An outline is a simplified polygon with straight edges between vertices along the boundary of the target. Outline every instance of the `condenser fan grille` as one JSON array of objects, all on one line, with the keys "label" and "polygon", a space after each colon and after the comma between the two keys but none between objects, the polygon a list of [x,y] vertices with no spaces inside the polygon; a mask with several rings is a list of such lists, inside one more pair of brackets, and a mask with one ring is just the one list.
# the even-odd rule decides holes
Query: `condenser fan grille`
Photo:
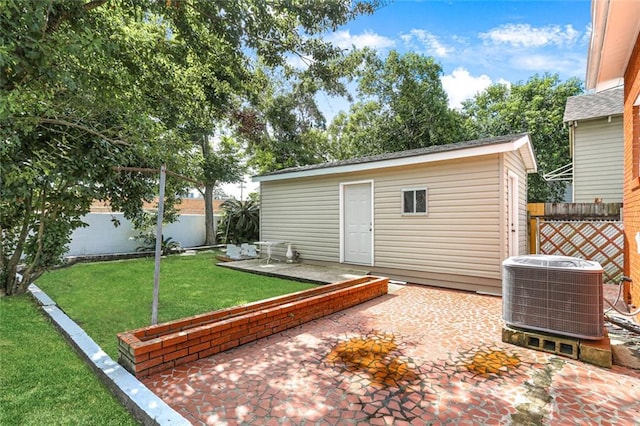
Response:
[{"label": "condenser fan grille", "polygon": [[503,264],[503,317],[506,323],[513,326],[587,339],[599,339],[604,336],[602,270],[599,264],[574,258],[556,256],[532,255],[509,258]]}]

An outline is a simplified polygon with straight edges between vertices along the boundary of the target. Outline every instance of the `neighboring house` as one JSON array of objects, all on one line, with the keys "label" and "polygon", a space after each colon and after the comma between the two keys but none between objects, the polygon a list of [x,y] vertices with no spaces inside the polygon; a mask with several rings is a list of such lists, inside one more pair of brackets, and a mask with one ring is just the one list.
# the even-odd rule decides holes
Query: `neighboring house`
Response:
[{"label": "neighboring house", "polygon": [[569,140],[572,159],[573,181],[573,193],[572,202],[579,203],[592,203],[598,201],[606,203],[622,202],[623,194],[623,170],[621,166],[623,155],[623,86],[597,93],[568,97],[564,114],[564,121],[569,127]]},{"label": "neighboring house", "polygon": [[635,306],[640,306],[640,1],[610,0],[593,0],[592,5],[592,32],[587,64],[586,81],[587,88],[599,92],[624,84],[624,106],[623,110],[624,136],[624,153],[621,165],[623,169],[623,190],[625,246],[625,260],[624,273],[632,278],[634,284],[625,288],[625,295]]},{"label": "neighboring house", "polygon": [[362,265],[372,273],[412,282],[497,294],[501,294],[501,262],[509,256],[527,253],[527,173],[537,172],[536,161],[528,133],[451,144],[303,167],[289,168],[253,178],[260,183],[261,207],[260,240],[288,242],[299,252],[304,262],[312,263]]}]

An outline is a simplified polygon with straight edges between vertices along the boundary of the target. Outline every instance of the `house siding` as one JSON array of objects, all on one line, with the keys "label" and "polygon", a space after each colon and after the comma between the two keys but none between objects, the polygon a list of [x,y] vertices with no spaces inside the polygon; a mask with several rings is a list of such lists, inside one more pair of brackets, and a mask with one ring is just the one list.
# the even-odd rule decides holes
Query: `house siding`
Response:
[{"label": "house siding", "polygon": [[634,305],[640,306],[640,256],[635,238],[636,234],[640,231],[640,180],[638,176],[638,164],[640,153],[640,126],[639,107],[633,107],[640,94],[640,35],[636,41],[624,78],[625,89],[624,104],[624,212],[625,242],[625,274],[633,279],[633,284],[631,288],[631,300]]},{"label": "house siding", "polygon": [[573,128],[574,136],[574,156],[573,161],[574,191],[573,202],[582,203],[593,203],[597,198],[606,203],[613,202],[622,202],[623,196],[623,169],[620,164],[623,157],[623,141],[624,137],[622,116],[613,116],[610,121],[606,118],[579,122],[577,126]]},{"label": "house siding", "polygon": [[[409,281],[456,288],[500,293],[501,279],[501,262],[506,256],[504,240],[507,236],[503,218],[506,202],[506,170],[512,170],[519,176],[520,192],[520,253],[526,253],[526,172],[518,153],[502,154],[486,155],[472,158],[317,177],[285,179],[261,182],[262,215],[261,220],[261,239],[290,241],[305,262],[334,263],[340,261],[340,183],[372,180],[374,189],[374,263],[371,267],[371,272]],[[402,189],[427,187],[428,193],[427,215],[402,215],[401,210]]]}]

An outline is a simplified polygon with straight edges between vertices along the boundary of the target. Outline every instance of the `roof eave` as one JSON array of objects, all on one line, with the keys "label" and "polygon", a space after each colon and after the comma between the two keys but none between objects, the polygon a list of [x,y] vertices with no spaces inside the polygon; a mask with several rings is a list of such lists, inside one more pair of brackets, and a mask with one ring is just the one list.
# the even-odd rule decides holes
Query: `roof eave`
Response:
[{"label": "roof eave", "polygon": [[586,76],[586,88],[590,90],[603,91],[621,85],[624,78],[624,73],[627,66],[637,38],[640,31],[640,1],[612,0],[593,0],[591,9],[592,15],[592,29],[591,40],[588,53]]},{"label": "roof eave", "polygon": [[408,157],[397,158],[360,163],[296,171],[271,175],[253,176],[252,181],[257,182],[262,182],[337,174],[403,166],[474,157],[475,156],[517,151],[522,155],[527,173],[534,173],[538,170],[529,135],[525,134],[515,140],[488,145],[463,148],[453,151],[430,153]]}]

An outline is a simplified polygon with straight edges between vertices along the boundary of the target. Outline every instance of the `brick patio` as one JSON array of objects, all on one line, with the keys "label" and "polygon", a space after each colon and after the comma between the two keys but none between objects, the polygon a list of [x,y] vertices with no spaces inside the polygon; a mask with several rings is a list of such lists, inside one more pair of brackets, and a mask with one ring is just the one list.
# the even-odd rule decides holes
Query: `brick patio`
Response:
[{"label": "brick patio", "polygon": [[234,425],[239,424],[392,424],[397,425],[447,424],[637,424],[640,417],[640,371],[614,365],[612,369],[605,369],[568,358],[502,343],[501,298],[427,287],[406,285],[390,294],[358,306],[231,350],[146,378],[143,383],[194,424]]}]

